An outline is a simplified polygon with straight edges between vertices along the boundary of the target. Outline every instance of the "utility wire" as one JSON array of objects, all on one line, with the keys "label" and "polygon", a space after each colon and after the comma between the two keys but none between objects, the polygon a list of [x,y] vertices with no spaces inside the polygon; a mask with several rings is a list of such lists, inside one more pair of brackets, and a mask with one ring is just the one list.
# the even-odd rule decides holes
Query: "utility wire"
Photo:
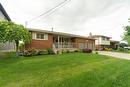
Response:
[{"label": "utility wire", "polygon": [[[41,22],[43,18],[47,17],[58,10],[63,7],[71,1],[72,0],[67,0],[69,1],[60,6],[56,9],[55,9],[49,13],[40,18],[37,19],[39,20],[34,20],[31,22],[35,22],[33,21],[38,22],[40,23],[40,20]],[[44,24],[46,24],[45,21]],[[50,28],[52,29],[54,27]],[[53,30],[54,30],[55,29],[53,29]]]},{"label": "utility wire", "polygon": [[69,0],[64,0],[64,1],[60,3],[54,7],[50,9],[44,13],[38,16],[33,18],[30,20],[25,22],[25,26],[27,26],[27,23],[32,21],[38,18],[47,14],[57,8],[63,4],[68,1],[71,1]]},{"label": "utility wire", "polygon": [[63,7],[71,1],[72,0],[68,0],[68,2],[63,4],[64,5],[59,5],[61,6],[57,7],[57,9],[53,9],[50,13],[43,15],[44,16],[40,19],[36,21],[39,21],[44,18],[47,17],[58,10],[59,9]]}]

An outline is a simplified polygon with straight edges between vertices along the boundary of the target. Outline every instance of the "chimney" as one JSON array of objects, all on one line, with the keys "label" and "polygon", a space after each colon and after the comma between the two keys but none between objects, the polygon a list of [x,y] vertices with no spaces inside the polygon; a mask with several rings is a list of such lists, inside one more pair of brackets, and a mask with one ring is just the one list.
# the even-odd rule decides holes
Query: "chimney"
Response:
[{"label": "chimney", "polygon": [[92,37],[92,33],[90,31],[89,36],[90,37]]},{"label": "chimney", "polygon": [[52,26],[52,31],[53,33],[53,29],[54,29]]}]

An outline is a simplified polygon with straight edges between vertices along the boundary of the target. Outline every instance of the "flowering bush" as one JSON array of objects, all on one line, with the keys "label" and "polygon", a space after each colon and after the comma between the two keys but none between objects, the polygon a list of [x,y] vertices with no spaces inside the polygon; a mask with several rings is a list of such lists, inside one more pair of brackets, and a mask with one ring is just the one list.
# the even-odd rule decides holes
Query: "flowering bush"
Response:
[{"label": "flowering bush", "polygon": [[92,53],[92,50],[91,49],[85,48],[84,50],[83,48],[83,53]]},{"label": "flowering bush", "polygon": [[104,48],[105,51],[112,51],[112,48]]},{"label": "flowering bush", "polygon": [[23,55],[24,56],[34,56],[38,54],[38,50],[33,48],[28,48],[30,49],[24,50]]}]

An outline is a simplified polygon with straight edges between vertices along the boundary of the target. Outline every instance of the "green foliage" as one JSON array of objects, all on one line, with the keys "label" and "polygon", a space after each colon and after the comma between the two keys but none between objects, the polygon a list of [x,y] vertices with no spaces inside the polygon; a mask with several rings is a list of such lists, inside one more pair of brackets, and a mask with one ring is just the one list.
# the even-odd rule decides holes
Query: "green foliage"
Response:
[{"label": "green foliage", "polygon": [[55,54],[52,48],[48,48],[48,50],[47,48],[48,54]]},{"label": "green foliage", "polygon": [[70,53],[70,51],[71,50],[67,49],[67,53]]},{"label": "green foliage", "polygon": [[129,46],[125,43],[120,43],[119,46],[121,48],[122,48]]},{"label": "green foliage", "polygon": [[95,54],[99,54],[97,50],[95,53]]},{"label": "green foliage", "polygon": [[[62,50],[58,50],[57,53],[58,54],[63,54],[63,51]],[[64,51],[64,53],[65,53],[65,52]]]},{"label": "green foliage", "polygon": [[67,49],[62,49],[62,53],[67,53]]},{"label": "green foliage", "polygon": [[126,26],[125,28],[125,32],[123,38],[124,41],[125,39],[128,43],[129,45],[130,43],[130,26]]},{"label": "green foliage", "polygon": [[24,54],[20,56],[24,56],[29,57],[32,56],[41,55],[45,55],[49,54],[48,51],[49,50],[39,50],[32,48],[30,48],[25,50],[21,53]]},{"label": "green foliage", "polygon": [[25,45],[26,44],[22,43],[19,45],[19,50],[22,51],[24,51],[25,47]]},{"label": "green foliage", "polygon": [[125,49],[121,47],[119,47],[118,50],[122,52],[123,51],[125,51]]},{"label": "green foliage", "polygon": [[38,54],[38,50],[33,48],[28,48],[30,49],[24,50],[23,56],[36,56]]},{"label": "green foliage", "polygon": [[5,21],[1,20],[0,23],[0,42],[6,42],[7,41],[6,37],[7,35],[6,34],[6,30],[8,30],[12,27],[8,26],[10,25],[8,21]]},{"label": "green foliage", "polygon": [[118,49],[118,51],[122,52],[126,50],[123,48],[129,46],[125,43],[120,43]]},{"label": "green foliage", "polygon": [[46,50],[38,50],[38,55],[47,55],[48,53],[48,51]]},{"label": "green foliage", "polygon": [[80,49],[76,49],[76,50],[73,51],[75,52],[81,52]]},{"label": "green foliage", "polygon": [[0,42],[7,42],[7,41],[11,42],[15,42],[16,44],[16,51],[18,51],[19,41],[22,41],[28,43],[31,41],[31,35],[27,29],[26,28],[25,29],[23,25],[15,24],[14,22],[8,21],[2,21],[4,20],[0,21]]},{"label": "green foliage", "polygon": [[105,51],[112,51],[114,49],[110,48],[104,48]]}]

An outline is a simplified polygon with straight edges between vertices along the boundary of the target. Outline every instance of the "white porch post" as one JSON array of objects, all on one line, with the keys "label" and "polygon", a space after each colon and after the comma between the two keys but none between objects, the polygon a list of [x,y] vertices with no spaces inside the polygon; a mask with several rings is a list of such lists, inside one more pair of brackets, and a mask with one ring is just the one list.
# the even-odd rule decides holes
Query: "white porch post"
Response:
[{"label": "white porch post", "polygon": [[58,36],[58,49],[59,47],[59,34]]},{"label": "white porch post", "polygon": [[61,38],[61,48],[63,48],[63,42],[62,44],[63,38]]}]

